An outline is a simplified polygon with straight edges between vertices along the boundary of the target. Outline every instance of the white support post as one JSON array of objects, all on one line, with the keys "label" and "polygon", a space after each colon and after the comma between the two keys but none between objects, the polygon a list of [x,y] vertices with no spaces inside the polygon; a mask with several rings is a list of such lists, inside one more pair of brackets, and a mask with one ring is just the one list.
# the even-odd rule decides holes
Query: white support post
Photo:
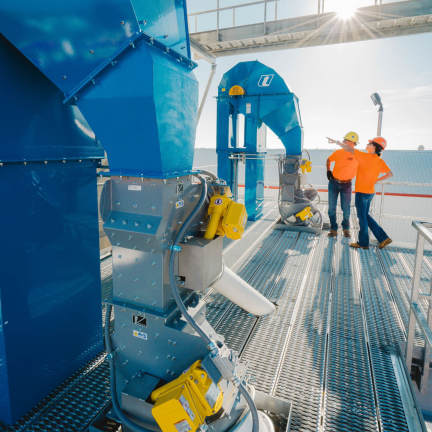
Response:
[{"label": "white support post", "polygon": [[413,303],[417,304],[419,295],[419,288],[421,271],[423,258],[424,246],[424,238],[418,231],[417,237],[415,261],[413,278],[412,283],[410,306],[409,321],[405,354],[405,359],[408,371],[411,371],[412,358],[415,332],[416,324],[416,318],[413,309]]},{"label": "white support post", "polygon": [[198,124],[201,116],[208,94],[213,78],[215,74],[217,64],[215,62],[211,64],[211,70],[208,81],[201,100],[198,111],[197,116],[197,126]]},{"label": "white support post", "polygon": [[220,39],[219,27],[220,25],[220,0],[217,0],[217,26],[216,30],[217,40],[218,42]]},{"label": "white support post", "polygon": [[[422,392],[426,392],[428,388],[428,383],[430,371],[431,347],[426,338],[425,343],[425,348],[423,364],[423,373],[420,385],[420,389]],[[428,327],[432,329],[432,278],[431,280],[428,298],[428,308],[427,319]]]}]

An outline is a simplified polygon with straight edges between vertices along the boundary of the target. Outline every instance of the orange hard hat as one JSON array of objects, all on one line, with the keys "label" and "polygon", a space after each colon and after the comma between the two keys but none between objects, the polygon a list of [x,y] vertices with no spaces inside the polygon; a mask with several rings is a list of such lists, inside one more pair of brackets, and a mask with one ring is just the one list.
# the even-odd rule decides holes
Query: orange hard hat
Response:
[{"label": "orange hard hat", "polygon": [[385,149],[387,145],[387,141],[382,137],[375,137],[374,139],[370,140],[369,139],[369,143],[375,143],[379,145],[383,148],[383,150]]}]

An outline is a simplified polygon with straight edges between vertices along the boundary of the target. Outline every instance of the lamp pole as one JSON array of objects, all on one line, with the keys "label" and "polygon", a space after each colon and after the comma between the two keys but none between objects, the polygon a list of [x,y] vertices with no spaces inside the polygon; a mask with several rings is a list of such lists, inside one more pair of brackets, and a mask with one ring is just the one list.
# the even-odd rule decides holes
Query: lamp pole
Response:
[{"label": "lamp pole", "polygon": [[377,136],[381,136],[382,127],[383,107],[382,103],[381,98],[378,93],[373,93],[371,96],[372,102],[373,100],[374,105],[378,107],[378,119],[377,132]]}]

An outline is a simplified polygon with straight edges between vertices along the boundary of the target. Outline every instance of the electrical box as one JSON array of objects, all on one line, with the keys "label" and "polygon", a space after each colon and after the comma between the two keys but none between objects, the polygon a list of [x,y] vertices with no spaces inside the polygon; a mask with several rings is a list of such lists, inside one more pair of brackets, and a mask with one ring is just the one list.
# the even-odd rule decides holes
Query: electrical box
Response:
[{"label": "electrical box", "polygon": [[194,238],[190,241],[182,245],[182,249],[179,255],[179,269],[178,273],[181,284],[186,288],[196,291],[205,291],[211,284],[215,282],[221,273],[223,268],[222,258],[223,244],[223,237],[218,237],[213,240],[207,240],[203,238]]}]

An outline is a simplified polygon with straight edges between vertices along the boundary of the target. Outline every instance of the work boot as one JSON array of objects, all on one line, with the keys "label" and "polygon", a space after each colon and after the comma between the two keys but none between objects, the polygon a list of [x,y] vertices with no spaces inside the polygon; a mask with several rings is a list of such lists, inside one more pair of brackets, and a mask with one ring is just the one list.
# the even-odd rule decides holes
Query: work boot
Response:
[{"label": "work boot", "polygon": [[344,237],[350,238],[351,237],[350,230],[348,229],[344,229],[343,232]]},{"label": "work boot", "polygon": [[360,243],[356,242],[354,243],[350,243],[350,245],[349,246],[356,249],[363,249],[367,250],[370,248],[367,246],[362,246],[358,244]]},{"label": "work boot", "polygon": [[328,232],[328,237],[333,238],[333,237],[337,237],[337,230],[330,229],[329,234]]},{"label": "work boot", "polygon": [[381,249],[385,247],[391,243],[392,243],[392,239],[388,238],[387,238],[378,244],[378,248]]}]

